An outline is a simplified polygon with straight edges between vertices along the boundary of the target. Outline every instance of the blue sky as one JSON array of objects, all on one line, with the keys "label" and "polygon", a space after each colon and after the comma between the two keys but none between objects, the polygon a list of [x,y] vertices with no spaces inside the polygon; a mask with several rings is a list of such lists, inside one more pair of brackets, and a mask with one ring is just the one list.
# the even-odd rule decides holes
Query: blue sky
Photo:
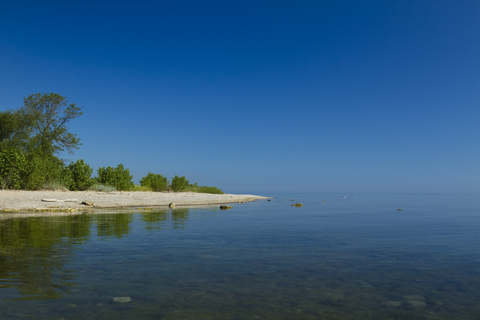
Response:
[{"label": "blue sky", "polygon": [[0,3],[0,110],[21,108],[24,97],[37,92],[57,92],[83,108],[84,115],[70,123],[70,131],[77,134],[84,145],[73,155],[61,155],[68,160],[83,159],[94,168],[122,163],[133,173],[135,182],[150,171],[171,177],[177,174],[202,185],[214,185],[232,193],[317,192],[361,193],[366,192],[473,192],[480,193],[480,18],[480,1],[199,1],[20,1]]}]

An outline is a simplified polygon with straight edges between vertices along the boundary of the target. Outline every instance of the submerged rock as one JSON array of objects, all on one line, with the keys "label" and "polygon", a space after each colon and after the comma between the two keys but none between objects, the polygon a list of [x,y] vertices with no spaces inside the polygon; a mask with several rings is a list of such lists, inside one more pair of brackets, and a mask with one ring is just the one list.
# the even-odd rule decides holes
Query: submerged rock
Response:
[{"label": "submerged rock", "polygon": [[222,210],[227,210],[233,208],[231,206],[223,205],[221,205],[220,208]]},{"label": "submerged rock", "polygon": [[405,298],[410,305],[415,308],[419,308],[426,307],[425,297],[420,295],[404,295],[403,298]]},{"label": "submerged rock", "polygon": [[425,300],[425,297],[420,295],[404,295],[403,298],[407,300]]},{"label": "submerged rock", "polygon": [[293,204],[290,206],[301,207],[304,205],[301,203],[294,203],[296,204]]},{"label": "submerged rock", "polygon": [[421,308],[426,306],[426,305],[425,301],[411,300],[408,301],[408,302],[412,307],[417,308]]},{"label": "submerged rock", "polygon": [[113,302],[116,303],[127,303],[132,301],[133,300],[129,297],[116,297],[112,298]]},{"label": "submerged rock", "polygon": [[400,307],[402,303],[402,301],[382,301],[381,304],[382,306],[389,307]]}]

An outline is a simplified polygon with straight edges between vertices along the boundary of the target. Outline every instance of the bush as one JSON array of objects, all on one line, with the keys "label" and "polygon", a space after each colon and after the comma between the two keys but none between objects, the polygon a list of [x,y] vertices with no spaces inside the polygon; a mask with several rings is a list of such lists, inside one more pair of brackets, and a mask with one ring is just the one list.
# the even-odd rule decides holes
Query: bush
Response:
[{"label": "bush", "polygon": [[27,166],[22,181],[22,188],[29,190],[34,190],[42,187],[42,186],[54,183],[60,184],[68,188],[73,184],[72,172],[66,168],[61,160],[54,156],[50,156],[43,158],[37,155],[33,155],[28,161]]},{"label": "bush", "polygon": [[149,171],[148,175],[143,177],[140,181],[140,185],[142,186],[151,188],[154,191],[166,191],[168,187],[168,179],[165,177],[159,174],[154,174],[150,172]]},{"label": "bush", "polygon": [[0,185],[3,191],[5,188],[16,189],[20,189],[22,182],[22,178],[25,174],[27,162],[25,157],[23,153],[14,149],[8,149],[0,152]]},{"label": "bush", "polygon": [[80,159],[75,162],[71,162],[67,168],[71,174],[72,182],[68,189],[75,191],[80,191],[87,190],[94,182],[91,176],[93,169],[89,165],[85,163],[83,159]]},{"label": "bush", "polygon": [[197,183],[193,184],[190,184],[185,190],[185,191],[192,192],[201,193],[220,194],[224,194],[222,190],[216,187],[200,186],[197,185]]},{"label": "bush", "polygon": [[129,190],[133,188],[134,184],[132,180],[133,176],[129,175],[129,169],[124,168],[123,164],[119,164],[116,168],[108,167],[106,168],[101,166],[98,170],[98,175],[96,179],[95,179],[98,184],[102,184],[114,187],[118,190]]},{"label": "bush", "polygon": [[219,188],[211,186],[212,187],[206,186],[201,186],[197,192],[202,193],[219,194],[224,194],[224,192]]},{"label": "bush", "polygon": [[171,187],[172,191],[177,192],[183,191],[189,186],[189,182],[190,181],[186,180],[185,176],[179,177],[176,174],[174,178],[172,178]]}]

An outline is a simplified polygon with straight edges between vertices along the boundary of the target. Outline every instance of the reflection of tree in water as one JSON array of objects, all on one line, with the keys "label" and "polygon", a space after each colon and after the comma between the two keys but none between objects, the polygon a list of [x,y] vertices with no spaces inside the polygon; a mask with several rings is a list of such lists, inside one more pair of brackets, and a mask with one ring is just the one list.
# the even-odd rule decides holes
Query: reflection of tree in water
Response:
[{"label": "reflection of tree in water", "polygon": [[174,229],[181,229],[185,228],[185,224],[188,219],[189,215],[188,216],[189,209],[187,208],[184,208],[180,209],[175,209],[171,211],[171,215],[172,223]]},{"label": "reflection of tree in water", "polygon": [[168,228],[168,221],[171,221],[171,224],[174,229],[181,229],[185,228],[185,224],[189,217],[188,213],[190,209],[186,208],[182,208],[178,209],[173,209],[169,211],[162,211],[148,212],[142,213],[141,219],[145,224],[145,228],[148,230],[160,230]]},{"label": "reflection of tree in water", "polygon": [[165,229],[166,222],[168,219],[168,215],[167,211],[158,211],[154,212],[150,212],[142,213],[141,218],[142,221],[145,222],[145,229],[150,230],[160,230]]},{"label": "reflection of tree in water", "polygon": [[68,292],[70,287],[74,286],[75,271],[67,269],[65,265],[73,260],[75,248],[85,242],[90,240],[92,225],[96,223],[98,236],[107,238],[116,237],[121,238],[129,232],[133,214],[109,214],[107,215],[81,215],[54,217],[15,218],[0,221],[0,288],[16,288],[22,296],[20,299],[53,299],[60,298],[63,292]]},{"label": "reflection of tree in water", "polygon": [[133,220],[133,214],[124,214],[116,213],[118,214],[101,215],[97,215],[95,220],[97,224],[97,233],[99,237],[109,237],[107,238],[116,237],[121,238],[129,233],[130,229],[130,225]]},{"label": "reflection of tree in water", "polygon": [[[72,287],[76,285],[74,281],[76,276],[76,271],[65,266],[73,260],[75,251],[81,244],[90,240],[95,227],[99,239],[122,238],[130,232],[134,216],[130,213],[79,215],[46,217],[16,218],[0,220],[0,295],[2,288],[15,288],[21,295],[19,299],[54,299],[59,298]],[[141,220],[145,222],[147,230],[157,230],[164,229],[170,220],[170,227],[176,229],[184,228],[189,217],[187,208],[142,213]]]},{"label": "reflection of tree in water", "polygon": [[19,292],[23,295],[23,299],[52,299],[60,297],[61,293],[67,291],[69,287],[73,285],[71,281],[74,271],[65,269],[64,265],[72,259],[75,244],[79,244],[89,239],[90,235],[91,216],[83,215],[75,216],[51,217],[19,218],[0,221],[0,280],[0,288],[11,287],[17,288]]}]

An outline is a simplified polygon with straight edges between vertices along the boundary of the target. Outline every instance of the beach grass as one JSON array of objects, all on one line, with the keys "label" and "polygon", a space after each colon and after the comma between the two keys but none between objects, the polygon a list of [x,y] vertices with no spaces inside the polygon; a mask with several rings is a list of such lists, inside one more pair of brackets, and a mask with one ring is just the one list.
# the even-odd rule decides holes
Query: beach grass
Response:
[{"label": "beach grass", "polygon": [[39,190],[43,190],[60,191],[68,191],[68,189],[62,184],[58,182],[52,181],[54,182],[47,182],[43,184],[39,187]]},{"label": "beach grass", "polygon": [[111,192],[116,191],[116,188],[111,186],[106,185],[97,183],[94,184],[87,189],[90,191],[108,192]]},{"label": "beach grass", "polygon": [[136,191],[134,192],[141,191],[153,191],[151,187],[147,186],[135,185],[134,186],[131,190],[128,191]]}]

